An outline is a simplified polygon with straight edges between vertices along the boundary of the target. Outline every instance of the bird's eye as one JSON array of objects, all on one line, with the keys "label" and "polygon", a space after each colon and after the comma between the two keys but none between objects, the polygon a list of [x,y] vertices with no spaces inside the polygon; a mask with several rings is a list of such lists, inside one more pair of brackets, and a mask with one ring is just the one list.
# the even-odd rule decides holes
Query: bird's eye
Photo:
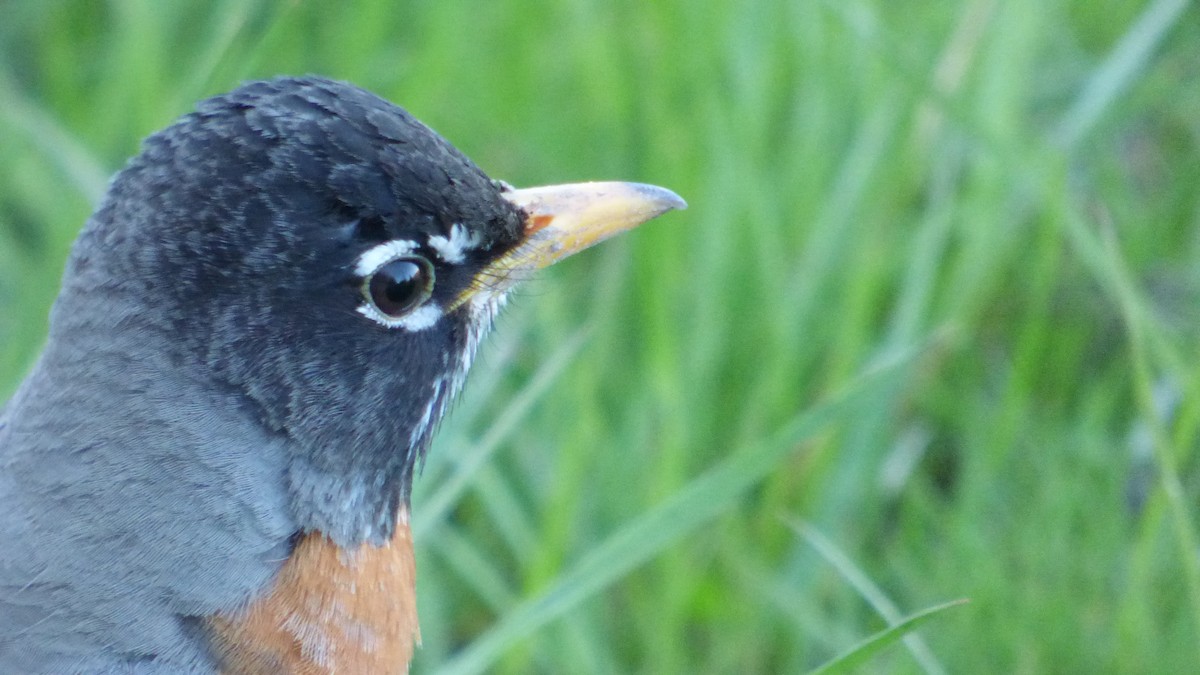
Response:
[{"label": "bird's eye", "polygon": [[383,315],[390,318],[399,318],[417,307],[430,297],[434,280],[434,272],[430,263],[422,257],[411,256],[398,258],[383,265],[365,280],[363,289],[367,300]]}]

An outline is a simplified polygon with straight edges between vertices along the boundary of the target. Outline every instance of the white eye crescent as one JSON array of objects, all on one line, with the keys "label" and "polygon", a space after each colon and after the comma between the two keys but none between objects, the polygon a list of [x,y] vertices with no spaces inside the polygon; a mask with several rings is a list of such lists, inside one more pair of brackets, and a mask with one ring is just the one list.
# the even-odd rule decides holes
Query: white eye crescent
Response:
[{"label": "white eye crescent", "polygon": [[416,247],[413,242],[397,240],[381,244],[365,252],[358,261],[354,270],[363,278],[362,291],[364,302],[358,309],[359,313],[389,328],[404,328],[411,331],[423,330],[433,325],[442,315],[441,307],[429,301],[435,282],[434,268],[428,260],[414,253]]}]

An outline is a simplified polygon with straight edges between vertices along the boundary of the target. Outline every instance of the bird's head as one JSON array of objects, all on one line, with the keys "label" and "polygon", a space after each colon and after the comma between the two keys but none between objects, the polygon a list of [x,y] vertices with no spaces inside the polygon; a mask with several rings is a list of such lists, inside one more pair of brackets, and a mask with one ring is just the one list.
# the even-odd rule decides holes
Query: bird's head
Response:
[{"label": "bird's head", "polygon": [[114,179],[106,199],[75,246],[51,331],[90,331],[99,336],[122,329],[157,336],[171,367],[242,398],[247,416],[287,442],[289,466],[283,467],[295,517],[303,529],[323,532],[342,545],[388,539],[435,426],[462,384],[478,346],[512,286],[539,268],[684,203],[667,190],[634,184],[602,183],[517,190],[490,178],[450,144],[400,108],[353,86],[312,77],[257,82],[201,103],[195,111],[146,141],[142,152]]}]

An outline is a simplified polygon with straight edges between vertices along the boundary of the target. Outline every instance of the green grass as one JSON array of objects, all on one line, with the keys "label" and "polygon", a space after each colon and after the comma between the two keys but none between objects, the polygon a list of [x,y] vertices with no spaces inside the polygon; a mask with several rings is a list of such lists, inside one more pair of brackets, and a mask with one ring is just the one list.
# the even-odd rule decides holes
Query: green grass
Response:
[{"label": "green grass", "polygon": [[[863,0],[412,2],[305,3],[288,1],[194,3],[7,0],[0,40],[0,399],[13,388],[39,348],[67,249],[106,181],[145,136],[207,96],[259,75],[313,72],[353,81],[406,106],[497,176],[519,185],[614,178],[660,183],[681,193],[691,206],[553,269],[525,287],[504,317],[421,477],[415,502],[423,637],[417,672],[582,673],[800,672],[818,667],[874,634],[888,642],[919,621],[905,645],[874,656],[865,670],[888,672],[1189,672],[1200,657],[1200,561],[1197,557],[1200,414],[1200,24],[1186,0],[1034,0],[903,3]],[[918,613],[961,597],[970,603],[930,616]]]}]

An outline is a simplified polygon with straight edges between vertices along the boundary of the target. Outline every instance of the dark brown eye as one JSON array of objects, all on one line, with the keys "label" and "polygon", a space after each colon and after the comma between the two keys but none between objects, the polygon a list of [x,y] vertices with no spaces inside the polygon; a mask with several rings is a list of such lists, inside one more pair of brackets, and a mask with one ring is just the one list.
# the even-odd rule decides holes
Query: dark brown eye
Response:
[{"label": "dark brown eye", "polygon": [[398,318],[413,310],[430,297],[434,279],[434,273],[429,261],[419,257],[402,257],[386,263],[365,280],[364,292],[370,302],[385,316],[391,318]]}]

